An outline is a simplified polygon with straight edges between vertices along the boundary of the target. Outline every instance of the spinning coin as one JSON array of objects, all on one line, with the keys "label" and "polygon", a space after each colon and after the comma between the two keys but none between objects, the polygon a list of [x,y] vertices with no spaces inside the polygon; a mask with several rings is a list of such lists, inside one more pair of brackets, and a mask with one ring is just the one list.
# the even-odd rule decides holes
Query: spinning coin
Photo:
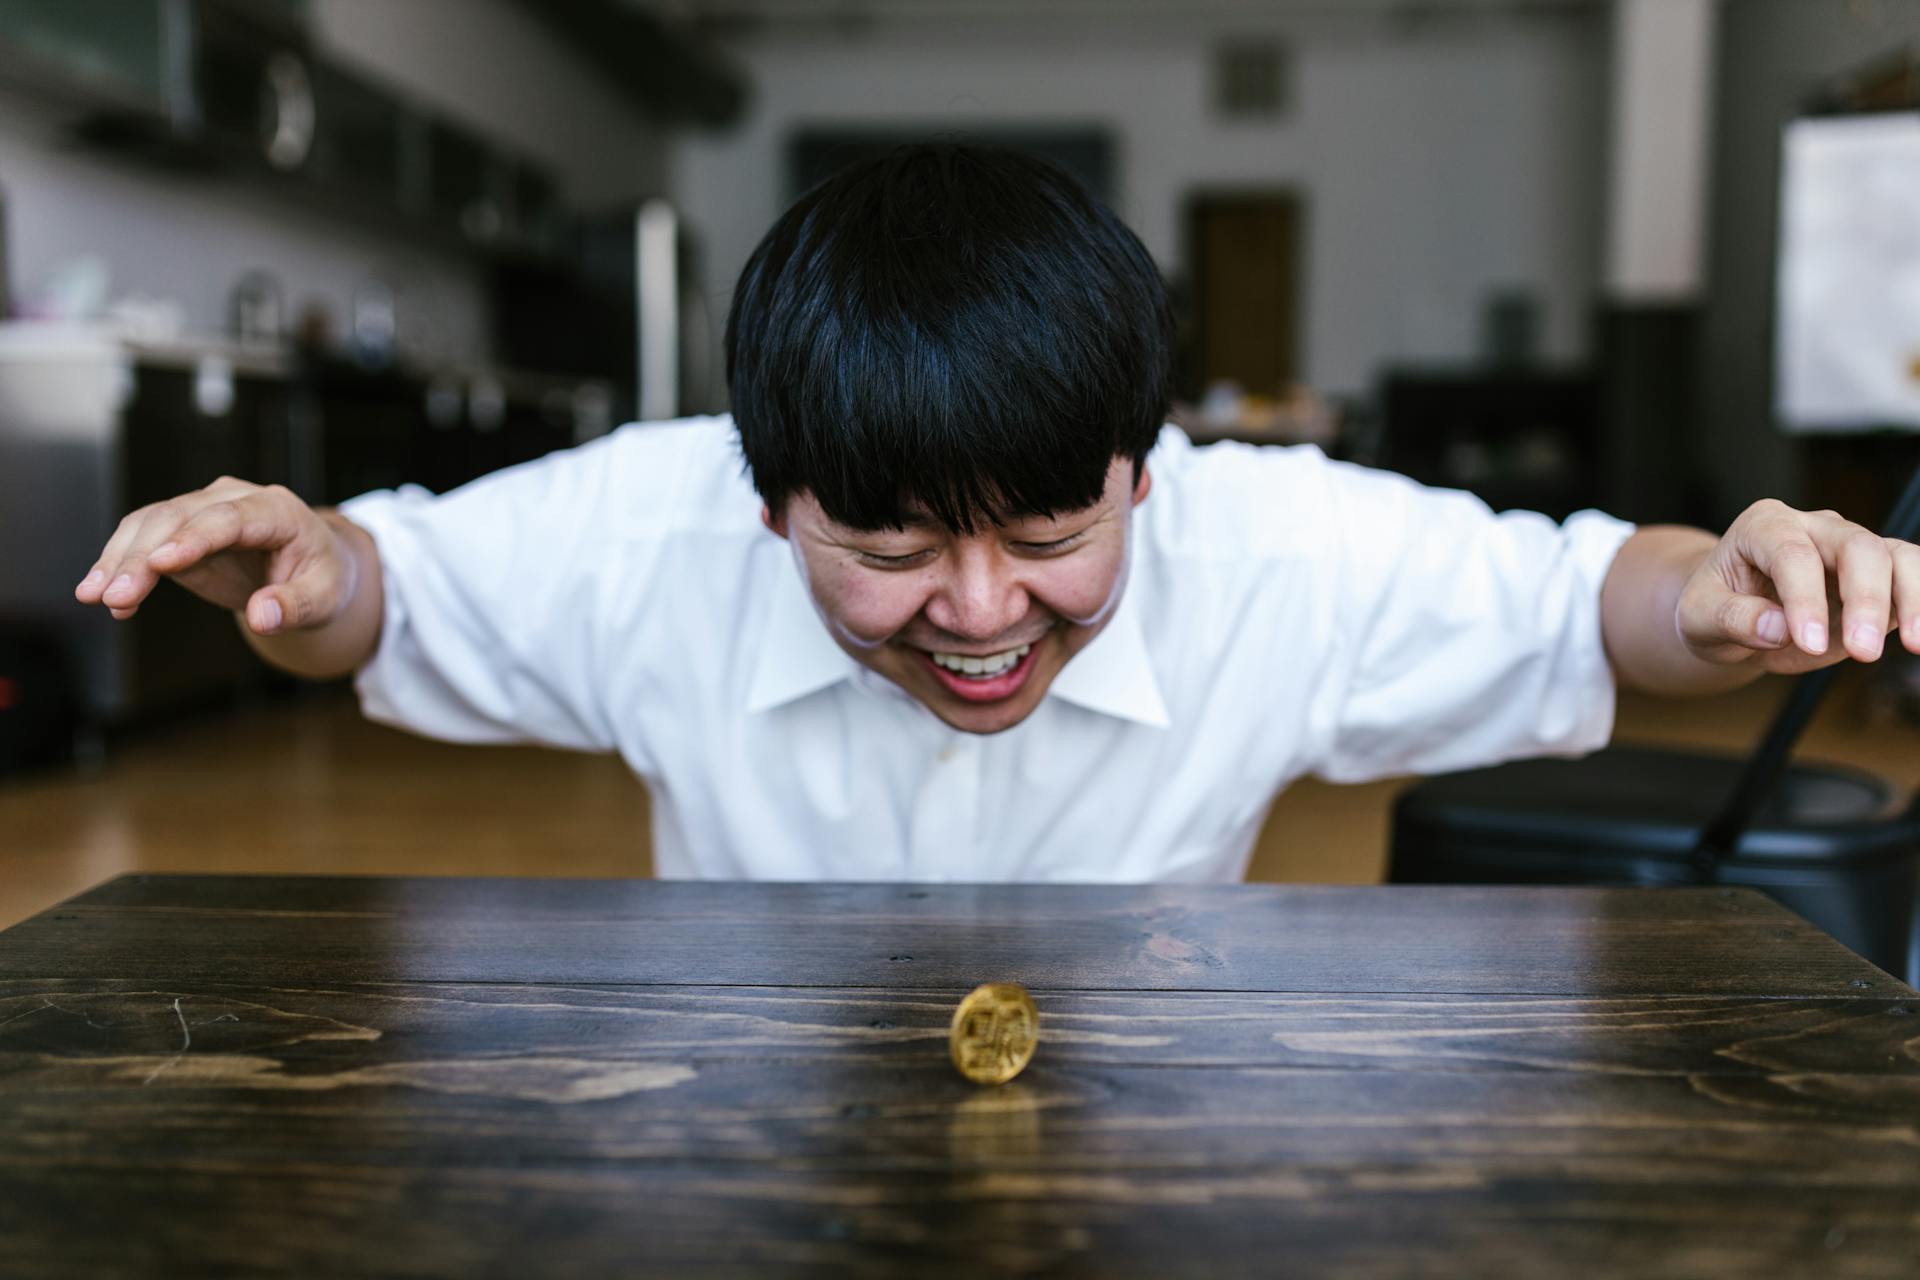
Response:
[{"label": "spinning coin", "polygon": [[951,1061],[965,1078],[980,1084],[1002,1084],[1019,1074],[1034,1056],[1038,1037],[1038,1012],[1026,989],[1013,983],[991,983],[978,987],[963,999],[953,1017],[950,1034]]}]

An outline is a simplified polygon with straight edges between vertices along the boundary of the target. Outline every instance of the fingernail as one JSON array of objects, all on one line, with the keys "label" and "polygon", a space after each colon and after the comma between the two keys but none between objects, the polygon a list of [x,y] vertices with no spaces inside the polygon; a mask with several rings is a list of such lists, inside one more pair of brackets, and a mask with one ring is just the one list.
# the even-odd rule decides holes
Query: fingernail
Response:
[{"label": "fingernail", "polygon": [[1770,644],[1777,644],[1784,640],[1786,633],[1786,621],[1783,612],[1776,610],[1766,612],[1759,621],[1756,629],[1760,640]]},{"label": "fingernail", "polygon": [[1883,635],[1879,629],[1869,624],[1860,624],[1853,630],[1853,641],[1856,648],[1872,656],[1878,656],[1882,646]]},{"label": "fingernail", "polygon": [[178,544],[174,542],[169,542],[154,549],[150,554],[150,559],[163,559],[170,558],[178,549]]},{"label": "fingernail", "polygon": [[1827,646],[1827,632],[1824,625],[1814,622],[1809,622],[1802,627],[1802,647],[1811,654],[1823,654]]},{"label": "fingernail", "polygon": [[88,573],[84,579],[78,584],[81,589],[89,589],[99,584],[105,575],[99,570],[95,569]]},{"label": "fingernail", "polygon": [[278,629],[282,621],[282,610],[277,601],[270,599],[259,608],[260,622],[260,630],[265,631],[272,631]]},{"label": "fingernail", "polygon": [[132,589],[134,583],[130,575],[122,574],[114,579],[106,590],[107,594],[119,593]]}]

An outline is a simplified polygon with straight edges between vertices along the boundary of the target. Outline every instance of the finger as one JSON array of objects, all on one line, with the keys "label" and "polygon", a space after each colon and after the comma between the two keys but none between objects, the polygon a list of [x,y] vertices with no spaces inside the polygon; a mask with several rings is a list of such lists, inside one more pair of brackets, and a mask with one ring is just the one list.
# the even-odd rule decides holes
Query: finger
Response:
[{"label": "finger", "polygon": [[1768,576],[1784,610],[1790,636],[1803,651],[1816,656],[1826,653],[1828,615],[1826,582],[1827,562],[1803,526],[1793,521],[1771,526],[1771,532],[1754,540],[1750,556],[1755,566]]},{"label": "finger", "polygon": [[131,616],[157,583],[159,577],[146,565],[146,550],[155,540],[163,537],[185,517],[176,501],[167,501],[143,508],[142,517],[125,538],[116,538],[116,548],[103,563],[102,571],[106,584],[100,593],[100,600],[113,611],[113,616],[120,619]]},{"label": "finger", "polygon": [[1729,643],[1756,650],[1771,650],[1783,647],[1787,642],[1787,618],[1780,604],[1764,597],[1729,592],[1713,608],[1714,625],[1724,643]]},{"label": "finger", "polygon": [[177,534],[206,504],[205,494],[197,492],[154,504],[148,508],[146,517],[121,551],[117,563],[105,569],[111,581],[102,593],[103,603],[130,613],[153,591],[164,571],[151,563],[155,547],[171,544]]},{"label": "finger", "polygon": [[1733,589],[1719,573],[1696,573],[1683,591],[1678,604],[1676,619],[1683,641],[1714,661],[1737,661],[1753,651],[1777,648],[1785,639],[1785,617],[1776,601]]},{"label": "finger", "polygon": [[249,625],[261,635],[327,624],[336,614],[343,594],[347,568],[331,531],[320,525],[315,536],[299,537],[276,551],[269,565],[269,583],[249,598],[246,614]]},{"label": "finger", "polygon": [[280,503],[265,490],[247,496],[209,502],[147,554],[148,565],[164,573],[181,572],[216,552],[233,547],[272,549],[288,542],[297,534]]},{"label": "finger", "polygon": [[1909,652],[1920,653],[1920,548],[1911,543],[1887,538],[1886,543],[1893,562],[1895,607],[1902,643]]},{"label": "finger", "polygon": [[220,475],[201,491],[213,497],[229,497],[235,494],[255,491],[262,486],[228,475]]},{"label": "finger", "polygon": [[1810,531],[1826,562],[1833,567],[1841,608],[1839,637],[1849,657],[1868,663],[1880,657],[1892,607],[1892,560],[1883,538],[1832,513],[1821,513],[1810,522]]},{"label": "finger", "polygon": [[117,578],[117,571],[135,546],[140,545],[148,520],[157,513],[173,510],[183,521],[208,500],[256,490],[257,486],[224,474],[202,489],[165,502],[144,506],[122,518],[101,553],[75,588],[76,597],[85,603],[97,603]]},{"label": "finger", "polygon": [[75,589],[75,597],[83,603],[100,603],[103,595],[113,581],[112,570],[119,564],[150,511],[149,507],[142,507],[122,518],[97,559]]},{"label": "finger", "polygon": [[280,633],[286,625],[286,607],[281,598],[285,593],[285,587],[267,587],[256,591],[248,600],[244,614],[248,627],[259,635],[272,635]]},{"label": "finger", "polygon": [[331,569],[318,564],[285,581],[261,588],[249,598],[245,611],[247,625],[259,635],[273,635],[323,623],[333,616],[338,596],[338,575]]},{"label": "finger", "polygon": [[98,602],[99,596],[106,582],[104,571],[97,561],[76,586],[74,590],[75,598],[82,603],[90,604]]}]

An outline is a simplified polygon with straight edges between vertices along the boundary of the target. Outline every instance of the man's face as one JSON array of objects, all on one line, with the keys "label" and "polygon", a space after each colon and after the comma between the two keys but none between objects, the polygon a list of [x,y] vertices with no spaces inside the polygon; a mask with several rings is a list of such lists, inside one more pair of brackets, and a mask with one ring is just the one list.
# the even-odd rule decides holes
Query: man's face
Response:
[{"label": "man's face", "polygon": [[1108,470],[1104,492],[1092,507],[1055,517],[1019,519],[960,537],[929,521],[899,531],[854,529],[830,520],[810,493],[796,494],[779,514],[763,513],[769,528],[789,540],[813,599],[835,642],[858,662],[895,682],[955,729],[984,734],[1008,729],[1031,714],[1062,667],[1098,634],[1119,602],[1128,571],[1131,509],[1146,497],[1151,481],[1144,467],[1135,485],[1131,460],[1116,457]]}]

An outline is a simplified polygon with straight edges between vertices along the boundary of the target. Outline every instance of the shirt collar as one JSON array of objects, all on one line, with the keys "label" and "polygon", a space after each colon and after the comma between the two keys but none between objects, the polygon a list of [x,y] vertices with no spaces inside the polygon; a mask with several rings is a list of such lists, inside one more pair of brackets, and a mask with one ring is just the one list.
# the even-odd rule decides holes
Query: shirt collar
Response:
[{"label": "shirt collar", "polygon": [[757,713],[793,701],[852,676],[861,668],[834,641],[814,607],[796,564],[782,543],[781,564],[774,569],[774,589],[747,703],[748,714]]},{"label": "shirt collar", "polygon": [[1140,575],[1133,573],[1111,620],[1094,639],[1062,668],[1047,694],[1093,711],[1157,728],[1168,728],[1171,722],[1148,653],[1143,626]]},{"label": "shirt collar", "polygon": [[[750,714],[768,710],[856,676],[863,669],[833,641],[790,557],[782,556],[783,566],[774,572],[775,584],[746,708]],[[1170,719],[1150,662],[1143,629],[1138,579],[1130,582],[1109,624],[1059,672],[1047,694],[1092,711],[1158,728],[1169,727]]]}]

